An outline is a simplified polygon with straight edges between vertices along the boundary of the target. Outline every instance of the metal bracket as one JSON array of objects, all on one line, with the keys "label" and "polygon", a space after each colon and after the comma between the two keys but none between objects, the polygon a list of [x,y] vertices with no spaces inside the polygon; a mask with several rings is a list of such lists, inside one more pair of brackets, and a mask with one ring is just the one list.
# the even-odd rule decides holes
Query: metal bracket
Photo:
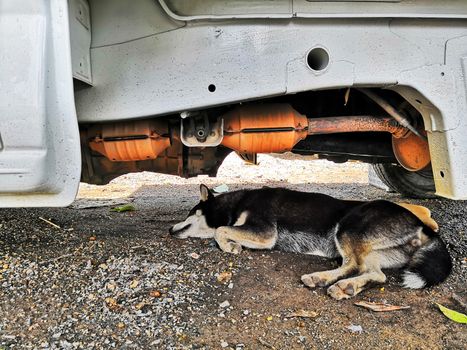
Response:
[{"label": "metal bracket", "polygon": [[182,119],[181,120],[181,131],[180,129],[181,140],[184,145],[188,147],[214,147],[220,145],[223,139],[223,130],[224,122],[222,118],[217,119],[216,123],[210,123],[206,115],[201,115],[191,115]]}]

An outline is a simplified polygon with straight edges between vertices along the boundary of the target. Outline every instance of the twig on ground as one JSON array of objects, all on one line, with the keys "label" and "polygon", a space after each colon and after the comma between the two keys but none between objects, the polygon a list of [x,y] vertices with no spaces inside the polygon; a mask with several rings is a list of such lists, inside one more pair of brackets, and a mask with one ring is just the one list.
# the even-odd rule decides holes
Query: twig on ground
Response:
[{"label": "twig on ground", "polygon": [[62,228],[58,225],[54,223],[49,220],[46,219],[42,217],[39,217],[39,219],[58,229],[60,229]]}]

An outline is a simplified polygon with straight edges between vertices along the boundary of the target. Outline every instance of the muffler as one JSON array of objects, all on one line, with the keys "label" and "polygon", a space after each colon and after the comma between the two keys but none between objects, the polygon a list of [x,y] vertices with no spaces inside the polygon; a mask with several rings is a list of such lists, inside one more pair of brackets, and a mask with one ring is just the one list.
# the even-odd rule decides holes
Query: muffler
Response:
[{"label": "muffler", "polygon": [[139,120],[141,121],[124,122],[91,126],[87,133],[92,136],[89,142],[89,147],[93,150],[103,155],[111,161],[116,162],[150,160],[156,159],[158,155],[171,145],[170,137],[168,135],[168,122],[159,120]]},{"label": "muffler", "polygon": [[224,121],[224,136],[221,144],[241,153],[280,153],[291,150],[295,144],[307,136],[308,121],[306,116],[302,115],[295,110],[288,104],[271,104],[267,105],[253,105],[240,107],[229,112],[222,117]]}]

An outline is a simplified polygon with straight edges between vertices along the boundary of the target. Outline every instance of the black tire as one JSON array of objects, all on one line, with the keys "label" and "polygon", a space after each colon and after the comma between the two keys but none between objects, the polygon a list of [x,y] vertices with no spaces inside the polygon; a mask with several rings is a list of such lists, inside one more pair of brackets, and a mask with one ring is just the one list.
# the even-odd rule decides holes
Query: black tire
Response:
[{"label": "black tire", "polygon": [[398,165],[390,164],[373,164],[372,166],[380,180],[388,186],[392,190],[410,198],[435,198],[435,188],[432,170],[430,165],[419,171],[415,172],[411,172]]}]

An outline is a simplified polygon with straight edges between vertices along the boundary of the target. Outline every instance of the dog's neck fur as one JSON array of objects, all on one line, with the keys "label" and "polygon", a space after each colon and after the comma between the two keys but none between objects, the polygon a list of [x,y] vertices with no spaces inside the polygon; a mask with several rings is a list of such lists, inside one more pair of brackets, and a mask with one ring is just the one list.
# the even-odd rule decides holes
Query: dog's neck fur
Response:
[{"label": "dog's neck fur", "polygon": [[[245,193],[246,192],[241,190],[218,195],[207,204],[216,210],[209,210],[205,213],[207,213],[206,219],[209,225],[213,227],[217,228],[221,226],[229,226],[233,225],[236,219],[237,208]],[[209,215],[209,213],[215,213],[215,215]]]}]

